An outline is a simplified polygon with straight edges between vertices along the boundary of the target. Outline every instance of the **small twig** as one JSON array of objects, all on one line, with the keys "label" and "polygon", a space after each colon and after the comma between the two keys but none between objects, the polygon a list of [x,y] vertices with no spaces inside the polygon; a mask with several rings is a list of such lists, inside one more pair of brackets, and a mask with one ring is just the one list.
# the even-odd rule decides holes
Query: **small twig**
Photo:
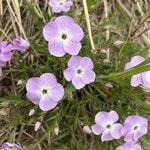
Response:
[{"label": "small twig", "polygon": [[140,36],[147,31],[149,31],[150,30],[150,26],[149,28],[147,28],[141,32],[137,35],[134,37],[139,37]]},{"label": "small twig", "polygon": [[124,13],[125,11],[127,15],[128,15],[131,19],[132,15],[129,11],[122,3],[120,0],[117,0],[118,5],[124,10]]},{"label": "small twig", "polygon": [[148,18],[149,20],[150,15],[149,15],[138,25],[132,33],[131,36],[135,36],[134,35],[141,27],[147,20]]},{"label": "small twig", "polygon": [[87,1],[85,0],[83,0],[83,4],[85,15],[87,26],[89,36],[92,50],[93,53],[96,53],[97,52],[95,46],[92,35],[91,26],[89,16],[87,4]]},{"label": "small twig", "polygon": [[10,41],[12,41],[2,29],[0,27],[0,33],[1,31],[3,35]]}]

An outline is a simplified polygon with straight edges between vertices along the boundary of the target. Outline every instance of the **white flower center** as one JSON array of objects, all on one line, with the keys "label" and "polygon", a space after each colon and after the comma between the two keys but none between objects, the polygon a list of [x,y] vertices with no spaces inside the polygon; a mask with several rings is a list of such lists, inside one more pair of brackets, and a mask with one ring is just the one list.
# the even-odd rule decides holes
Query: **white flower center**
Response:
[{"label": "white flower center", "polygon": [[82,76],[84,73],[83,69],[79,67],[79,69],[78,67],[75,71],[76,76]]}]

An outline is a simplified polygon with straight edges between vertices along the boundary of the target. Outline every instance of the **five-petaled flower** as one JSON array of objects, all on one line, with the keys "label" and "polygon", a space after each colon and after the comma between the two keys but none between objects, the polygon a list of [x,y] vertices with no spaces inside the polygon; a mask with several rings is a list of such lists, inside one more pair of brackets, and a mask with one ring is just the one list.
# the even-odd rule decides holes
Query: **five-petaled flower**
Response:
[{"label": "five-petaled flower", "polygon": [[4,143],[0,148],[0,150],[23,150],[23,148],[16,144],[6,143]]},{"label": "five-petaled flower", "polygon": [[87,57],[73,56],[72,56],[68,62],[68,68],[64,70],[64,76],[67,81],[72,81],[72,83],[76,89],[80,89],[84,87],[87,84],[89,84],[95,81],[96,76],[94,71],[92,70],[94,66],[93,67],[93,63],[91,59]]},{"label": "five-petaled flower", "polygon": [[63,98],[64,94],[64,89],[62,85],[57,82],[56,78],[53,74],[49,73],[44,73],[46,74],[43,74],[39,77],[33,77],[28,80],[26,86],[27,93],[26,95],[29,100],[35,104],[39,105],[40,109],[44,111],[47,111],[53,109],[55,106],[56,108],[57,103]]},{"label": "five-petaled flower", "polygon": [[16,37],[18,38],[14,38],[12,44],[12,49],[17,51],[24,52],[30,47],[30,46],[29,42],[24,39],[21,37]]},{"label": "five-petaled flower", "polygon": [[100,112],[96,114],[95,119],[96,124],[92,125],[92,132],[96,135],[101,135],[101,140],[104,141],[109,141],[114,139],[118,139],[122,136],[121,132],[121,128],[124,127],[119,123],[115,123],[117,122],[119,118],[118,114],[114,111],[109,111],[111,112]]},{"label": "five-petaled flower", "polygon": [[52,11],[56,13],[64,12],[68,12],[70,9],[70,8],[73,4],[72,0],[49,0],[49,4],[52,8]]},{"label": "five-petaled flower", "polygon": [[124,123],[124,125],[122,129],[121,130],[123,136],[125,136],[124,140],[127,142],[131,142],[135,141],[135,142],[139,140],[139,138],[146,134],[147,132],[148,124],[148,120],[145,118],[141,116],[137,115],[134,115],[127,117]]},{"label": "five-petaled flower", "polygon": [[116,148],[116,150],[141,150],[141,146],[138,144],[133,142],[131,143],[125,143],[122,145]]},{"label": "five-petaled flower", "polygon": [[58,57],[62,57],[63,56],[67,53],[71,55],[78,55],[79,52],[81,48],[81,43],[79,42],[83,39],[84,35],[83,31],[79,25],[75,23],[73,19],[71,17],[65,16],[60,16],[46,24],[44,28],[43,29],[43,34],[44,38],[48,41],[48,45],[50,54]]}]

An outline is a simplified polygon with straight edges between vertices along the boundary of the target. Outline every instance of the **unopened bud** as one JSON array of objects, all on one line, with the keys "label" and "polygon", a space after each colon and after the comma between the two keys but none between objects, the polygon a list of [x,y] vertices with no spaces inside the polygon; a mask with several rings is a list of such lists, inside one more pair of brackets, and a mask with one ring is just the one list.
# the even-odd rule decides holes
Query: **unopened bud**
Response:
[{"label": "unopened bud", "polygon": [[30,116],[34,115],[35,111],[34,109],[30,109],[28,116],[29,115]]},{"label": "unopened bud", "polygon": [[34,130],[35,132],[38,131],[41,126],[41,122],[37,121],[35,124]]},{"label": "unopened bud", "polygon": [[17,85],[22,85],[23,83],[23,81],[22,80],[18,80],[17,83]]},{"label": "unopened bud", "polygon": [[89,126],[85,126],[82,128],[85,133],[89,134],[93,133],[92,132]]}]

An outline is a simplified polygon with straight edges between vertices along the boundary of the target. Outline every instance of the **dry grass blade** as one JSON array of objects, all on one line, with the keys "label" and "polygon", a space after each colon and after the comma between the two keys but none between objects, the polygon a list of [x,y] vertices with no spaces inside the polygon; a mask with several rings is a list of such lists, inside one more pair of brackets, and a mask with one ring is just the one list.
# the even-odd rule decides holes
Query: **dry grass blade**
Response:
[{"label": "dry grass blade", "polygon": [[83,3],[85,15],[87,26],[88,31],[91,45],[92,51],[94,53],[96,53],[97,52],[95,48],[95,46],[92,35],[91,27],[89,15],[88,11],[87,2],[86,0],[83,0]]}]

